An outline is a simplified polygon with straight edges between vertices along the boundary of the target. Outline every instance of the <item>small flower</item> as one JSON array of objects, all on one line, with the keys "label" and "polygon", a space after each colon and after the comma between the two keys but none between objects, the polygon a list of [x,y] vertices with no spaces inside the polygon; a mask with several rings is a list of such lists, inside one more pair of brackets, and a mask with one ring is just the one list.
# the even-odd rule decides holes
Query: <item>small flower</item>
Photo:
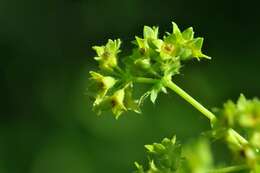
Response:
[{"label": "small flower", "polygon": [[139,101],[134,99],[133,98],[133,85],[134,84],[130,83],[125,87],[125,93],[124,104],[127,109],[128,110],[133,111],[137,113],[141,113],[141,111],[138,102],[139,104]]},{"label": "small flower", "polygon": [[120,89],[113,93],[113,95],[109,96],[104,96],[98,103],[93,105],[93,109],[99,116],[104,111],[112,110],[112,112],[115,116],[116,119],[118,119],[123,112],[127,110],[124,104],[124,102],[125,94],[124,89]]},{"label": "small flower", "polygon": [[117,91],[110,97],[111,108],[112,106],[112,111],[116,118],[117,120],[121,114],[125,111],[127,110],[124,104],[125,93],[124,89],[121,89]]},{"label": "small flower", "polygon": [[239,124],[243,127],[254,128],[260,127],[260,100],[256,98],[251,100],[246,99],[246,97],[245,96],[241,94],[240,98],[239,98],[237,103],[237,107],[239,114],[238,120]]},{"label": "small flower", "polygon": [[201,37],[197,37],[199,38],[196,38],[191,41],[190,42],[188,45],[190,48],[192,52],[192,57],[194,57],[198,59],[201,58],[211,59],[212,58],[208,56],[204,54],[203,55],[201,48],[202,50],[203,40],[205,40]]},{"label": "small flower", "polygon": [[161,40],[158,39],[153,42],[157,48],[156,51],[160,53],[160,56],[163,61],[166,60],[171,59],[175,57],[176,57],[176,46],[174,46],[174,44],[167,42],[165,42]]},{"label": "small flower", "polygon": [[140,52],[141,56],[145,56],[147,53],[149,49],[148,39],[147,41],[147,39],[143,39],[136,36],[135,39],[136,37],[136,42],[139,49],[139,54]]},{"label": "small flower", "polygon": [[143,31],[143,37],[145,38],[140,38],[136,36],[135,39],[136,37],[136,42],[139,49],[140,54],[143,56],[147,55],[148,52],[151,44],[153,41],[158,39],[158,32],[159,28],[157,27],[153,27],[153,28],[146,26],[144,26]]},{"label": "small flower", "polygon": [[121,40],[119,39],[112,41],[114,40],[109,39],[106,45],[104,46],[93,46],[93,48],[96,52],[97,53],[97,57],[93,58],[99,62],[99,66],[101,70],[109,71],[113,70],[113,68],[117,66],[117,55],[120,51]]},{"label": "small flower", "polygon": [[[173,54],[171,55],[178,56],[179,56],[181,60],[185,60],[193,58],[198,58],[196,59],[202,58],[211,59],[210,57],[202,53],[201,49],[202,49],[203,42],[203,38],[202,37],[194,38],[194,32],[192,27],[191,27],[187,29],[182,32],[180,30],[176,23],[173,22],[173,32],[164,38],[164,42],[168,44],[167,45],[169,45],[169,42],[172,46],[173,44],[175,49],[175,54]],[[170,50],[172,49],[168,49],[168,47],[169,46],[164,47],[167,49],[164,50]]]},{"label": "small flower", "polygon": [[93,81],[92,88],[94,91],[95,94],[96,92],[94,106],[100,103],[110,88],[112,88],[116,82],[116,80],[112,77],[108,76],[104,76],[100,74],[93,71],[90,71],[91,78],[89,78]]}]

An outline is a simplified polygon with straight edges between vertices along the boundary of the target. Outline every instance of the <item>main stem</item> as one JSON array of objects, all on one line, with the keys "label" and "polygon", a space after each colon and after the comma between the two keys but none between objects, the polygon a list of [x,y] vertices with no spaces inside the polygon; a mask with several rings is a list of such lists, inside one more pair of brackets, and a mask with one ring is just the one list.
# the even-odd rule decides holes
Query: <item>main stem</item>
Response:
[{"label": "main stem", "polygon": [[213,124],[215,123],[217,119],[216,116],[202,105],[188,94],[174,83],[171,81],[165,80],[164,83],[165,87],[166,86],[175,92],[179,95],[184,99],[198,110],[210,120],[211,125],[215,125]]},{"label": "main stem", "polygon": [[[216,124],[215,123],[217,120],[216,116],[202,105],[197,101],[193,98],[187,93],[170,80],[163,80],[164,87],[165,86],[169,88],[175,92],[184,99],[198,110],[209,119],[212,127]],[[231,135],[235,137],[238,142],[243,145],[247,144],[249,142],[238,133],[235,130],[231,129],[230,130]]]},{"label": "main stem", "polygon": [[[214,126],[217,120],[216,116],[210,111],[193,98],[187,93],[182,89],[170,80],[168,79],[163,79],[162,81],[164,86],[169,88],[175,92],[189,103],[198,110],[209,119],[212,127]],[[229,129],[230,136],[231,135],[232,135],[240,145],[245,145],[249,142],[238,133],[233,129]],[[141,77],[136,77],[132,80],[138,83],[148,83],[153,84],[161,81],[158,79],[149,78]]]}]

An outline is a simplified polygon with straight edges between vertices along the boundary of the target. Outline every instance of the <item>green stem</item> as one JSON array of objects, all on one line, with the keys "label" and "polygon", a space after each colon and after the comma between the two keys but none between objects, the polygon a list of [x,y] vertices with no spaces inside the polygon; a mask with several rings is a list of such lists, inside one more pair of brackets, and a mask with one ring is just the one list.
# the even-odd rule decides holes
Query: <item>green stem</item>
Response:
[{"label": "green stem", "polygon": [[137,77],[136,76],[133,80],[138,83],[148,83],[152,84],[158,82],[159,80],[151,78]]},{"label": "green stem", "polygon": [[239,165],[235,166],[232,166],[224,168],[217,169],[213,170],[210,170],[209,173],[225,173],[239,171],[248,169],[248,166],[246,165]]},{"label": "green stem", "polygon": [[[184,99],[198,110],[209,119],[212,127],[214,126],[217,120],[216,116],[210,111],[207,109],[182,89],[170,80],[166,80],[168,79],[164,80],[163,81],[164,85],[169,88],[175,92]],[[235,137],[238,142],[243,145],[248,144],[248,141],[244,138],[238,133],[235,131],[236,130],[230,129],[230,134]]]},{"label": "green stem", "polygon": [[[198,110],[209,119],[212,127],[213,127],[217,120],[216,116],[210,111],[193,98],[187,93],[182,89],[170,80],[164,79],[162,81],[164,85],[165,86],[169,88],[175,92],[184,99]],[[161,81],[161,80],[150,78],[139,77],[135,77],[134,76],[133,81],[139,83],[144,83],[153,84]],[[235,130],[231,129],[229,131],[232,136],[242,145],[248,144],[248,141],[244,138],[238,133]]]},{"label": "green stem", "polygon": [[174,83],[172,81],[168,80],[164,80],[164,85],[172,90],[182,97],[184,99],[198,110],[210,120],[212,126],[216,121],[216,116],[211,112],[203,106],[197,101],[188,94]]}]

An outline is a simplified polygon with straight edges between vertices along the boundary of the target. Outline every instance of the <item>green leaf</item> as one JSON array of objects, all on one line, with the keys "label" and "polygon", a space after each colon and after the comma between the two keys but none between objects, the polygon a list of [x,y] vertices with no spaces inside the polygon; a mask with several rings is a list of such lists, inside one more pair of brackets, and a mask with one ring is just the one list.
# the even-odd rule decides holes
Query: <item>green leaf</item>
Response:
[{"label": "green leaf", "polygon": [[158,95],[161,91],[165,93],[167,93],[167,90],[166,89],[161,82],[158,82],[158,83],[154,85],[151,91],[150,96],[150,101],[151,99],[152,103],[155,103],[156,100]]}]

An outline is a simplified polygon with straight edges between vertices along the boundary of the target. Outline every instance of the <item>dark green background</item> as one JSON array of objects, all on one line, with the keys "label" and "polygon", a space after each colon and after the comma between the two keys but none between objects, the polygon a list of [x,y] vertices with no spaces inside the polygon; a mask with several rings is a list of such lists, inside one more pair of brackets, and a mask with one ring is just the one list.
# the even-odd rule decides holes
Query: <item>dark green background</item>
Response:
[{"label": "dark green background", "polygon": [[182,75],[175,78],[176,82],[184,89],[207,107],[221,106],[224,101],[230,98],[235,100],[242,91],[247,97],[260,96],[260,82],[259,78],[260,70],[260,23],[259,2],[251,0],[242,1],[217,0],[219,1],[201,0],[196,1],[190,0],[112,0],[108,1],[102,0],[0,0],[0,65],[1,79],[0,160],[0,173],[113,173],[131,172],[134,168],[133,162],[145,160],[143,144],[158,141],[165,136],[171,137],[175,133],[183,143],[196,137],[204,130],[209,129],[207,120],[197,111],[173,93],[167,95],[161,95],[155,106],[146,101],[142,115],[128,113],[123,116],[118,121],[114,120],[110,114],[98,117],[92,112],[89,100],[84,94],[88,81],[88,70],[97,68],[93,58],[94,53],[91,49],[92,45],[105,43],[108,38],[121,38],[126,43],[133,39],[136,34],[141,36],[143,25],[159,25],[161,32],[171,31],[171,20],[177,22],[182,29],[193,25],[197,36],[205,36],[204,52],[214,58],[210,61],[193,61],[186,64],[182,71]]}]

